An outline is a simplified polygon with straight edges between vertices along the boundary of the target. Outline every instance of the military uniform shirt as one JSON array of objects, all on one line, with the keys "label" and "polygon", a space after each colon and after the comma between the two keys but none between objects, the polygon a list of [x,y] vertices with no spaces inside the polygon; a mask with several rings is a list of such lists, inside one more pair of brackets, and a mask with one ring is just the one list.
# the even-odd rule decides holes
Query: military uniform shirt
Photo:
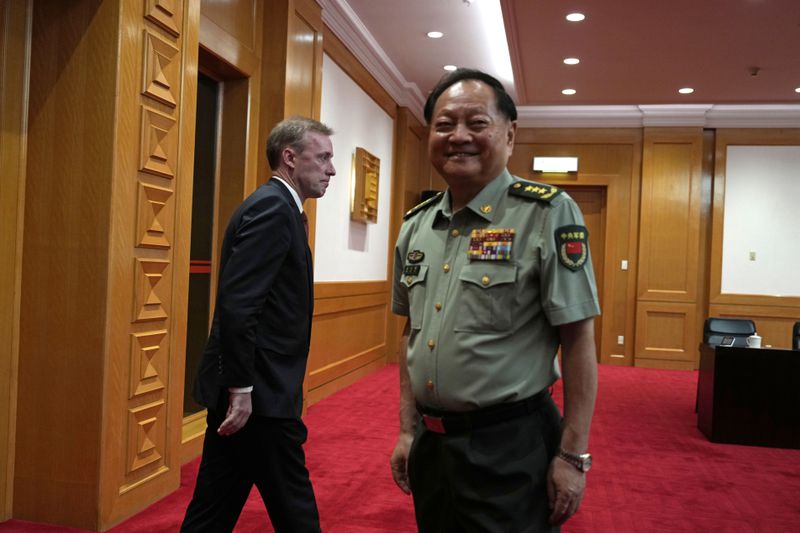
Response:
[{"label": "military uniform shirt", "polygon": [[[550,386],[560,376],[556,356],[559,343],[558,326],[600,314],[593,271],[586,240],[581,258],[570,265],[568,258],[560,260],[556,231],[584,226],[583,218],[576,204],[567,194],[552,187],[516,178],[505,170],[457,213],[451,213],[449,190],[431,204],[406,218],[395,247],[392,312],[409,317],[410,329],[407,358],[414,400],[426,407],[461,412],[527,398]],[[510,190],[527,186],[551,193],[538,198],[513,195]]]}]

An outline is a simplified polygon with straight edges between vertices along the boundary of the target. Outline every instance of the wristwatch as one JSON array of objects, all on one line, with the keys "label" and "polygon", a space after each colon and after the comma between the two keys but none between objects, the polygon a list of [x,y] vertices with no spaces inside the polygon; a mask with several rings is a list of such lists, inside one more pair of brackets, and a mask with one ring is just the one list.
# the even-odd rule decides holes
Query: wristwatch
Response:
[{"label": "wristwatch", "polygon": [[592,465],[592,457],[590,453],[578,454],[570,453],[559,447],[556,455],[561,459],[577,468],[580,471],[585,473],[589,471]]}]

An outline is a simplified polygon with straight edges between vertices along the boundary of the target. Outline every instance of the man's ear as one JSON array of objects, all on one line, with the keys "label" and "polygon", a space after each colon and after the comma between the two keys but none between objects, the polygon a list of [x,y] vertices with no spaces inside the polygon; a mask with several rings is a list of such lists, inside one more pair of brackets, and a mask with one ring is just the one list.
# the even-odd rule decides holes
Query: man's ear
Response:
[{"label": "man's ear", "polygon": [[507,132],[507,146],[512,150],[514,146],[515,137],[517,129],[517,121],[512,121],[509,125]]},{"label": "man's ear", "polygon": [[281,155],[281,159],[284,165],[291,169],[295,169],[295,161],[296,155],[293,149],[287,146],[282,150]]}]

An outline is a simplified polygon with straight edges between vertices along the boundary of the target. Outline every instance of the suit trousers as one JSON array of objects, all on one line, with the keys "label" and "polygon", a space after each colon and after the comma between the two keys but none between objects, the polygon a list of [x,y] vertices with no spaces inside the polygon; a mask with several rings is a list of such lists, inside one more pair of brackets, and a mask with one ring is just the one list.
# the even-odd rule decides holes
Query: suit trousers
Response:
[{"label": "suit trousers", "polygon": [[560,439],[561,415],[550,397],[533,413],[479,428],[452,434],[441,434],[429,431],[421,422],[418,426],[409,456],[408,472],[414,503],[419,533],[525,533],[558,532],[559,528],[547,524],[550,513],[546,487],[549,465],[556,452]]},{"label": "suit trousers", "polygon": [[320,533],[318,512],[313,490],[305,464],[305,456],[302,446],[307,437],[307,429],[301,420],[273,418],[252,415],[241,431],[229,436],[219,436],[216,430],[224,419],[224,412],[209,410],[202,458],[193,497],[187,509],[180,532],[187,533],[211,532],[219,533],[232,531],[254,484],[257,488],[266,507],[275,533]]}]

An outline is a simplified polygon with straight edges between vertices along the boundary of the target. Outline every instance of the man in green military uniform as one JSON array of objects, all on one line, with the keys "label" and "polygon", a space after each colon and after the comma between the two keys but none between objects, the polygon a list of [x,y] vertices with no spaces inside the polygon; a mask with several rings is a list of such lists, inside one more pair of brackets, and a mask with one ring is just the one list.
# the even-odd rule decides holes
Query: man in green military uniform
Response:
[{"label": "man in green military uniform", "polygon": [[[506,169],[516,134],[516,107],[497,79],[476,70],[458,69],[441,80],[426,102],[425,117],[430,127],[428,148],[431,162],[447,182],[449,189],[408,212],[398,238],[394,257],[393,312],[407,317],[400,362],[400,435],[391,460],[393,477],[402,490],[412,493],[420,532],[497,532],[510,533],[554,531],[579,509],[591,457],[586,451],[597,386],[593,317],[600,313],[583,217],[573,200],[561,189],[512,177]],[[549,388],[560,375],[556,354],[561,346],[564,387],[564,419],[550,397]]]}]

